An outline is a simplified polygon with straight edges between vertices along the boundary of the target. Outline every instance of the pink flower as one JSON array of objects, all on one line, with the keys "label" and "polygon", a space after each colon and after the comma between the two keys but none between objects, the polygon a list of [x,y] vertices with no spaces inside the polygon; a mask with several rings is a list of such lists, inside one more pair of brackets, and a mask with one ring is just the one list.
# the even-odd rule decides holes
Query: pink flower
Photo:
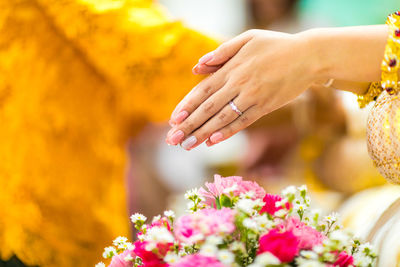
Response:
[{"label": "pink flower", "polygon": [[338,258],[334,264],[333,265],[333,266],[346,267],[351,266],[353,264],[354,260],[353,256],[348,254],[344,251],[342,251],[338,256]]},{"label": "pink flower", "polygon": [[299,247],[302,251],[302,249],[311,249],[317,245],[321,245],[326,237],[325,235],[313,228],[307,225],[302,222],[296,217],[291,217],[286,220],[283,224],[276,226],[281,229],[285,229],[286,231],[290,231],[298,238],[299,242]]},{"label": "pink flower", "polygon": [[198,193],[206,199],[205,203],[211,207],[215,207],[215,198],[220,196],[228,190],[232,192],[234,196],[238,196],[242,193],[245,193],[251,191],[255,193],[253,199],[262,199],[265,195],[265,190],[261,187],[255,182],[249,181],[243,181],[242,177],[237,176],[225,177],[225,178],[221,176],[216,174],[214,177],[214,183],[207,183],[205,184],[208,190],[208,191],[202,187]]},{"label": "pink flower", "polygon": [[191,255],[188,255],[182,258],[176,263],[170,266],[173,267],[226,267],[226,266],[213,257],[206,256],[199,254],[195,254]]},{"label": "pink flower", "polygon": [[131,261],[125,261],[125,257],[130,256],[134,259],[136,257],[133,252],[134,251],[126,250],[124,252],[118,255],[113,256],[110,264],[109,267],[131,267],[133,266],[133,262]]},{"label": "pink flower", "polygon": [[[147,242],[137,241],[134,243],[135,247],[134,252],[136,256],[138,256],[142,259],[143,265],[141,266],[146,267],[167,267],[168,265],[156,254],[151,251],[146,250],[146,246]],[[157,248],[159,251],[161,257],[164,257],[170,247],[166,248],[166,244],[162,244],[157,246]],[[174,244],[168,244],[169,245],[167,246],[171,246]]]},{"label": "pink flower", "polygon": [[[266,212],[270,214],[270,215],[274,215],[275,213],[283,208],[282,206],[276,207],[276,202],[283,200],[281,199],[283,198],[279,195],[266,194],[263,200],[265,203],[264,207],[262,208],[260,212],[261,214]],[[290,208],[290,203],[286,203],[285,206],[288,211]]]},{"label": "pink flower", "polygon": [[171,231],[171,227],[169,222],[167,218],[165,217],[160,218],[159,220],[153,221],[150,227],[150,228],[155,227],[164,227],[168,229],[170,231]]},{"label": "pink flower", "polygon": [[281,262],[288,263],[292,261],[298,255],[299,251],[299,242],[298,238],[294,235],[292,231],[281,232],[277,229],[272,229],[266,234],[261,237],[259,241],[260,245],[258,252],[260,254],[265,252],[269,252],[278,258]]},{"label": "pink flower", "polygon": [[176,238],[182,242],[192,244],[205,239],[208,236],[213,235],[228,234],[232,233],[235,229],[234,221],[235,219],[235,211],[228,208],[222,208],[221,210],[211,209],[206,209],[200,210],[195,213],[186,215],[179,218],[176,222],[174,231]]}]

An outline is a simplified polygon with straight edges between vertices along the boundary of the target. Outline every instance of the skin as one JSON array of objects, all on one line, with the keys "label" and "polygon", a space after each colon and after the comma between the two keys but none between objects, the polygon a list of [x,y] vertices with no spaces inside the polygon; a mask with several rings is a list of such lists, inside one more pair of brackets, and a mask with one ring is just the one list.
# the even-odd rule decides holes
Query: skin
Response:
[{"label": "skin", "polygon": [[[332,86],[337,89],[345,90],[360,94],[365,92],[369,82],[379,81],[381,73],[380,65],[382,60],[388,34],[388,28],[384,25],[337,28],[328,28],[314,29],[296,34],[290,34],[261,30],[250,30],[224,43],[214,51],[202,57],[193,69],[194,74],[211,74],[201,82],[180,102],[172,113],[170,123],[172,127],[167,135],[166,142],[172,145],[180,144],[185,149],[190,150],[205,141],[209,146],[227,139],[239,131],[247,127],[261,117],[287,104],[307,89],[316,84],[323,84],[332,79],[336,80]],[[231,99],[243,114],[240,116],[232,110],[229,104]]]}]

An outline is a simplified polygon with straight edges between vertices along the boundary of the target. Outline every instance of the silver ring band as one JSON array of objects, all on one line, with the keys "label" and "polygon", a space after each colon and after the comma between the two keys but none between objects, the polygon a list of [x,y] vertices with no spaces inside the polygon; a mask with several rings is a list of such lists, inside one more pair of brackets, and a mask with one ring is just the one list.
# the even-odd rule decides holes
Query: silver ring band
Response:
[{"label": "silver ring band", "polygon": [[240,116],[243,114],[233,102],[234,101],[230,101],[229,104],[230,105],[232,110],[237,114]]}]

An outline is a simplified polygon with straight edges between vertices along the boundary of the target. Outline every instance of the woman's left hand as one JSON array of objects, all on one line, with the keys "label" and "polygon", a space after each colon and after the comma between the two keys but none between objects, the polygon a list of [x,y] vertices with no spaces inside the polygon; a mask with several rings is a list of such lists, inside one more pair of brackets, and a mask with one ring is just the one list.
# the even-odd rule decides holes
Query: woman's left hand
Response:
[{"label": "woman's left hand", "polygon": [[[208,139],[207,145],[212,145],[223,141],[251,124],[262,116],[277,109],[291,101],[317,80],[326,79],[321,73],[319,62],[305,34],[289,34],[260,30],[250,30],[223,44],[214,51],[202,57],[194,68],[194,72],[203,74],[215,72],[197,85],[178,105],[172,114],[170,122],[174,127],[167,134],[166,142],[172,145],[180,144],[185,150],[190,150]],[[234,110],[235,105],[238,110]]]}]

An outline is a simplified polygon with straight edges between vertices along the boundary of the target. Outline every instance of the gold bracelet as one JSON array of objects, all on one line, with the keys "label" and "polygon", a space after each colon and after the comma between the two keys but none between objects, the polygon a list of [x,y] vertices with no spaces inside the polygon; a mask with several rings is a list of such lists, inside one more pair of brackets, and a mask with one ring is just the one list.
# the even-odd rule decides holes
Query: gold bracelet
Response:
[{"label": "gold bracelet", "polygon": [[376,100],[376,98],[380,95],[383,90],[383,89],[380,82],[373,82],[375,83],[370,83],[370,84],[366,93],[362,95],[357,95],[357,101],[359,105],[360,108],[364,108],[365,106],[371,102]]},{"label": "gold bracelet", "polygon": [[359,95],[357,100],[360,108],[364,107],[369,103],[376,100],[376,99],[384,89],[388,94],[392,95],[398,92],[400,88],[400,83],[398,83],[398,77],[397,73],[400,65],[399,61],[400,59],[400,11],[398,11],[388,16],[386,23],[389,29],[389,33],[387,43],[385,49],[384,57],[381,66],[382,73],[381,76],[381,82],[375,82],[370,84],[367,92],[363,95]]},{"label": "gold bracelet", "polygon": [[398,74],[397,74],[400,64],[399,65],[400,55],[400,12],[398,11],[388,16],[386,23],[389,29],[389,34],[385,50],[384,58],[381,65],[382,74],[381,77],[381,84],[382,88],[386,90],[390,95],[397,93],[398,89]]}]

